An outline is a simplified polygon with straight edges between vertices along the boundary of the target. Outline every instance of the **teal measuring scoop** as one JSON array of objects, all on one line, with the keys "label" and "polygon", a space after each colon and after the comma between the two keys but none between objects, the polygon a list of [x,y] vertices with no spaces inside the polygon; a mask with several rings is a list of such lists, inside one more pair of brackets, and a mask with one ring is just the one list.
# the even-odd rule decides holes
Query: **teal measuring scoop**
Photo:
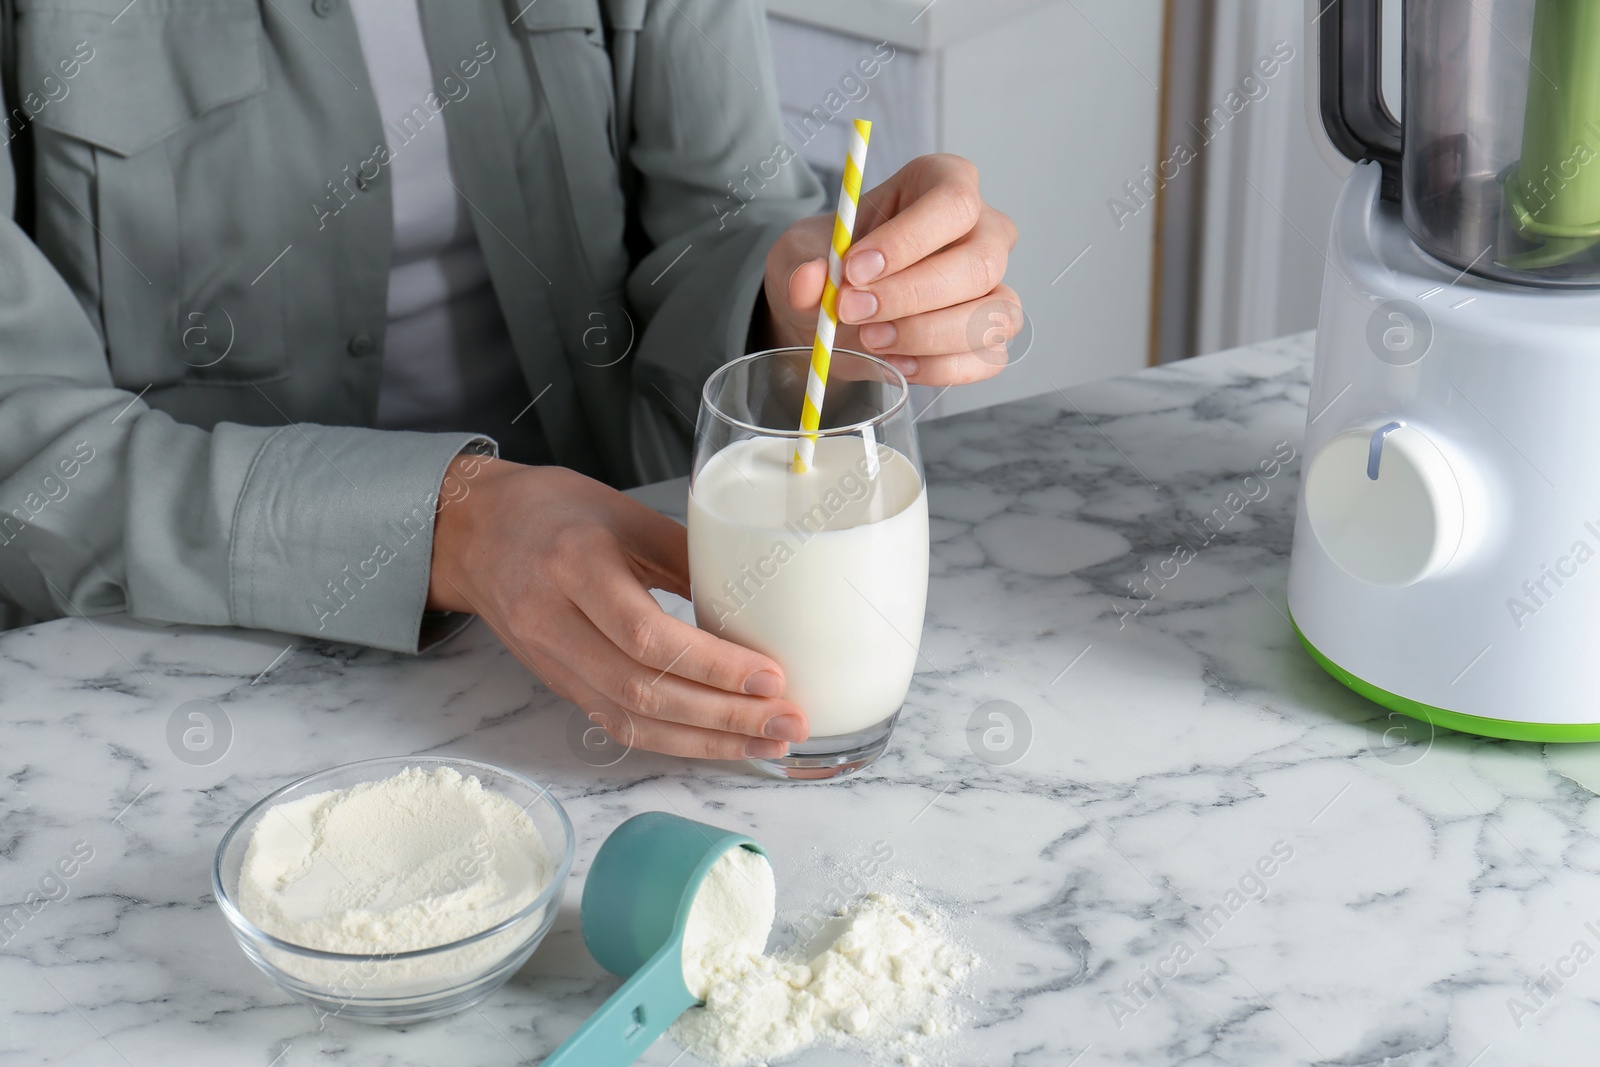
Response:
[{"label": "teal measuring scoop", "polygon": [[562,1045],[544,1060],[544,1067],[627,1067],[686,1010],[701,1003],[685,985],[682,964],[683,935],[692,902],[711,866],[729,849],[742,846],[765,856],[763,848],[748,836],[662,812],[647,812],[628,819],[613,831],[599,849],[587,877],[581,905],[581,926],[587,950],[603,967],[627,981]]}]

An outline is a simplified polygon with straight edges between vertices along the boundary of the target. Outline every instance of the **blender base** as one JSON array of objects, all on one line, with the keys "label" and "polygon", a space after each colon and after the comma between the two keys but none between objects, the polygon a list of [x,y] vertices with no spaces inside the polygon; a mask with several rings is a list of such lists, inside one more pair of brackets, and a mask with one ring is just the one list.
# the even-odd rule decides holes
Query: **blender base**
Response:
[{"label": "blender base", "polygon": [[1341,196],[1331,225],[1302,451],[1305,457],[1287,582],[1288,606],[1310,654],[1348,688],[1403,716],[1461,732],[1532,742],[1600,742],[1600,523],[1600,421],[1593,415],[1600,379],[1600,290],[1550,290],[1483,279],[1428,257],[1411,238],[1399,208],[1382,199],[1377,163],[1357,165]]},{"label": "blender base", "polygon": [[1383,689],[1360,678],[1341,667],[1316,648],[1291,619],[1296,637],[1314,661],[1333,678],[1356,693],[1382,706],[1433,726],[1470,734],[1506,740],[1552,743],[1576,743],[1600,741],[1600,723],[1564,724],[1506,720],[1462,713],[1422,703]]}]

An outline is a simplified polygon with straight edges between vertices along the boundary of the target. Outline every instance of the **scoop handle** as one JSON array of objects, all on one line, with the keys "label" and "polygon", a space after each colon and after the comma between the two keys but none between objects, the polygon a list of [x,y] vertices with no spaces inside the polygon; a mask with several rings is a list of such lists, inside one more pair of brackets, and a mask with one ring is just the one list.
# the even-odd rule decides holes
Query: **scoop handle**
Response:
[{"label": "scoop handle", "polygon": [[672,939],[634,973],[585,1023],[543,1061],[543,1067],[628,1067],[688,1009],[701,1003],[688,990],[682,978],[681,941]]}]

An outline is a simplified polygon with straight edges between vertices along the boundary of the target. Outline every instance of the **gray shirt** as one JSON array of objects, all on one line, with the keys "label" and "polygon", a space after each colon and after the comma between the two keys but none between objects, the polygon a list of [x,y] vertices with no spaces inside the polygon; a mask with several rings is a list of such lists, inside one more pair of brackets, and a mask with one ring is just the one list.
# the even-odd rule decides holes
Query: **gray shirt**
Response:
[{"label": "gray shirt", "polygon": [[[470,96],[472,82],[459,82],[453,101],[434,81],[417,0],[346,0],[356,23],[365,67],[385,129],[393,219],[386,330],[375,425],[385,428],[439,431],[470,430],[486,433],[497,442],[502,457],[526,463],[549,462],[537,416],[474,231],[471,210],[459,193],[460,181],[452,172],[443,109]],[[428,108],[429,96],[439,101],[440,116]]]},{"label": "gray shirt", "polygon": [[[392,223],[385,136],[348,7],[334,0],[7,0],[3,47],[9,156],[0,165],[0,458],[0,591],[38,616],[125,610],[145,619],[258,627],[401,649],[416,649],[431,557],[432,514],[445,465],[478,435],[374,430],[383,356]],[[771,169],[780,132],[761,7],[749,0],[420,0],[439,113],[449,130],[450,157],[521,370],[555,461],[622,485],[683,472],[688,464],[699,387],[709,370],[744,350],[770,242],[822,200],[817,182],[798,159]]]}]

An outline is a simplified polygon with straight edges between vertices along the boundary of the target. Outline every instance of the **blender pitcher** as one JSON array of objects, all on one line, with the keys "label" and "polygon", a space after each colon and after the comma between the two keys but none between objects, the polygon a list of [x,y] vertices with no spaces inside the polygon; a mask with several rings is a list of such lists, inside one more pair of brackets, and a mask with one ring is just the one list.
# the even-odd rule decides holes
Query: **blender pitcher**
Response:
[{"label": "blender pitcher", "polygon": [[[1539,286],[1600,286],[1600,2],[1583,0],[1406,0],[1404,8],[1403,125],[1395,121],[1377,94],[1379,1],[1340,2],[1324,30],[1324,48],[1333,45],[1337,53],[1323,56],[1323,119],[1334,145],[1350,157],[1377,160],[1384,168],[1384,197],[1401,202],[1404,223],[1419,247],[1459,269],[1502,281]],[[1342,63],[1344,79],[1329,71]]]}]

